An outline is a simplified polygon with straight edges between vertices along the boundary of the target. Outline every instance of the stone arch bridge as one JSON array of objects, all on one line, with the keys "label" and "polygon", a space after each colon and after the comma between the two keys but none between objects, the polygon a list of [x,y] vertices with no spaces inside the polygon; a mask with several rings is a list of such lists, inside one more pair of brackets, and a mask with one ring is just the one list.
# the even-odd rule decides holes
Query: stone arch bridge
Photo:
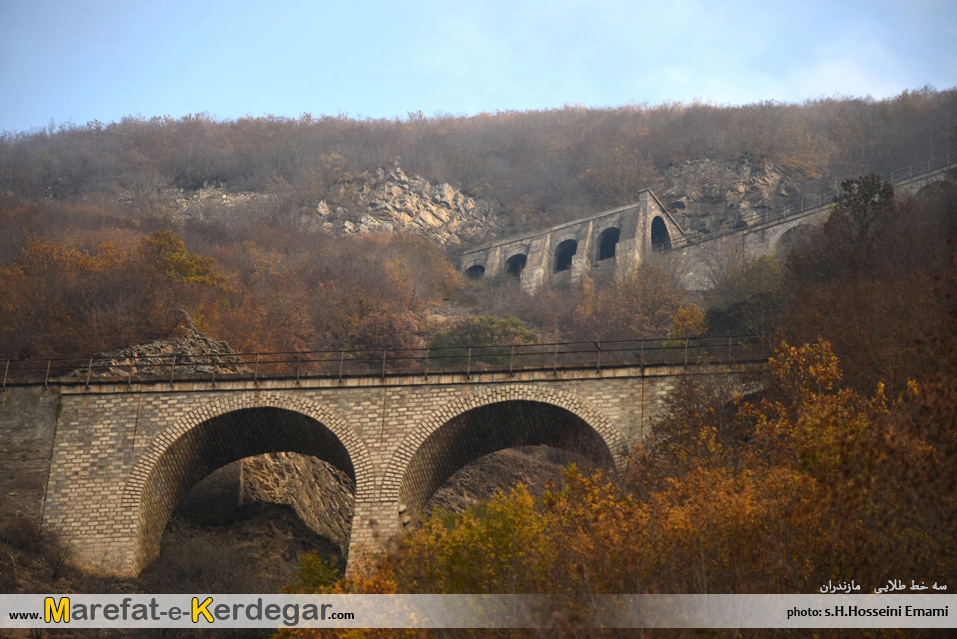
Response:
[{"label": "stone arch bridge", "polygon": [[[465,276],[472,279],[487,277],[517,277],[528,293],[580,282],[584,277],[627,272],[653,259],[673,272],[688,290],[703,290],[711,287],[713,273],[721,271],[726,263],[786,252],[793,236],[803,227],[823,223],[829,215],[836,190],[826,191],[809,198],[795,200],[779,211],[756,213],[741,217],[731,228],[711,234],[686,233],[651,190],[643,190],[633,203],[540,231],[501,240],[470,249],[460,254],[460,267]],[[892,172],[888,179],[898,192],[914,193],[929,184],[947,177],[957,166],[948,154],[930,160],[924,164]]]},{"label": "stone arch bridge", "polygon": [[514,446],[548,445],[577,453],[604,467],[621,465],[632,445],[645,437],[681,376],[720,375],[734,381],[765,359],[755,346],[723,339],[688,343],[639,342],[578,345],[535,345],[538,351],[504,348],[491,355],[463,349],[453,367],[440,369],[433,353],[398,362],[394,353],[384,352],[359,365],[343,353],[321,360],[288,359],[284,372],[270,372],[258,365],[241,373],[179,375],[171,362],[169,374],[134,375],[98,377],[82,370],[57,378],[55,365],[39,363],[34,377],[5,370],[0,405],[0,518],[18,515],[35,518],[69,544],[74,563],[105,574],[136,575],[157,556],[167,520],[190,488],[220,467],[248,456],[283,451],[312,455],[347,473],[356,484],[350,549],[372,548],[407,524],[410,518],[456,470],[487,454]]}]

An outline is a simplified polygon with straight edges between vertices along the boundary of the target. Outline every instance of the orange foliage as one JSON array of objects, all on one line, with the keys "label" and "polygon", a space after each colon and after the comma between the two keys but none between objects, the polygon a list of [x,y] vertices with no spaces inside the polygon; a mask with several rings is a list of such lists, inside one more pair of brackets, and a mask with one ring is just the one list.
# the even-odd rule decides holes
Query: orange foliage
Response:
[{"label": "orange foliage", "polygon": [[[703,413],[694,418],[704,446],[715,454],[679,456],[685,463],[660,468],[656,451],[638,451],[627,483],[600,473],[584,475],[571,466],[562,489],[536,498],[521,486],[459,516],[439,514],[406,536],[352,578],[317,588],[324,592],[373,592],[379,587],[402,593],[545,593],[569,595],[571,608],[561,612],[572,625],[583,610],[577,603],[601,593],[812,593],[829,580],[851,580],[873,587],[896,575],[945,583],[954,583],[954,494],[936,495],[922,486],[944,472],[946,464],[911,417],[930,405],[940,407],[940,393],[923,394],[915,384],[909,398],[890,404],[880,391],[870,398],[840,387],[839,363],[825,344],[796,347],[782,345],[771,365],[773,381],[763,399],[741,403],[735,419],[751,430],[746,444],[718,436]],[[316,591],[316,585],[304,578],[293,591]],[[307,630],[291,636],[313,636]],[[724,449],[740,448],[733,456]]]},{"label": "orange foliage", "polygon": [[574,314],[570,333],[577,339],[598,340],[633,339],[665,334],[672,325],[671,317],[679,310],[679,295],[663,271],[655,266],[645,264],[613,283],[603,287],[597,287],[587,280]]},{"label": "orange foliage", "polygon": [[0,268],[0,294],[6,302],[0,311],[0,329],[10,357],[63,357],[88,356],[98,351],[141,342],[170,331],[179,319],[171,313],[177,309],[186,309],[199,324],[216,314],[224,281],[214,261],[188,253],[180,240],[171,234],[156,233],[143,239],[136,250],[121,250],[106,242],[91,252],[33,239],[13,264]]}]

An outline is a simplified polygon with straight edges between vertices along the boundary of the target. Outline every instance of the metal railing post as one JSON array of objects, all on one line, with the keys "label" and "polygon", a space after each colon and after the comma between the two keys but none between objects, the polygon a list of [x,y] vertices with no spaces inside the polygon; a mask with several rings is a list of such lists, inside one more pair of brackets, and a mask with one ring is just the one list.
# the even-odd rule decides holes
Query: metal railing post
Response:
[{"label": "metal railing post", "polygon": [[387,358],[387,354],[388,348],[384,349],[383,350],[382,362],[381,377],[383,379],[385,379],[386,374]]},{"label": "metal railing post", "polygon": [[471,356],[472,354],[472,346],[469,346],[468,349],[467,359],[466,376],[467,379],[470,379]]},{"label": "metal railing post", "polygon": [[8,358],[6,361],[3,379],[3,383],[2,386],[5,391],[7,381],[10,362]]},{"label": "metal railing post", "polygon": [[513,365],[515,345],[513,343],[510,347],[509,370],[509,374],[513,376]]},{"label": "metal railing post", "polygon": [[426,347],[425,352],[424,375],[424,379],[428,380],[428,367],[429,363],[430,349]]},{"label": "metal railing post", "polygon": [[92,372],[93,358],[91,357],[89,361],[88,368],[85,385],[88,389],[89,388],[90,380]]},{"label": "metal railing post", "polygon": [[600,373],[601,367],[601,354],[602,352],[601,347],[600,340],[595,342],[596,350],[596,371]]},{"label": "metal railing post", "polygon": [[254,385],[258,385],[258,373],[261,353],[256,353],[256,361],[254,367]]},{"label": "metal railing post", "polygon": [[338,378],[341,381],[343,373],[344,359],[344,349],[341,349],[340,352]]},{"label": "metal railing post", "polygon": [[174,354],[172,359],[170,373],[170,382],[171,386],[173,385],[174,381],[175,370],[176,360],[176,355]]},{"label": "metal railing post", "polygon": [[52,361],[51,359],[48,359],[44,383],[45,387],[48,387],[49,375],[50,370]]}]

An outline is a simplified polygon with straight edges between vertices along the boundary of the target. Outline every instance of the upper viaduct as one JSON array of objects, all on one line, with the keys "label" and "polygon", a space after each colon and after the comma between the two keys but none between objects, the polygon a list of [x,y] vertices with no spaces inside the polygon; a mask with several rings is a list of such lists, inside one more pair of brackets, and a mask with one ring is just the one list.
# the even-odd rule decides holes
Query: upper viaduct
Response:
[{"label": "upper viaduct", "polygon": [[34,518],[69,546],[73,563],[106,574],[136,575],[158,555],[162,534],[173,511],[192,486],[222,466],[258,454],[287,451],[316,456],[348,474],[356,485],[350,549],[372,548],[402,528],[456,470],[489,453],[516,446],[546,445],[572,451],[605,468],[621,465],[633,444],[644,437],[681,375],[740,375],[763,359],[751,347],[724,339],[709,344],[645,342],[589,345],[578,349],[543,347],[539,353],[502,351],[492,365],[463,352],[456,369],[436,370],[436,360],[386,367],[389,352],[376,356],[375,368],[343,373],[344,356],[327,368],[310,373],[292,372],[261,374],[259,370],[227,375],[179,375],[173,367],[167,376],[103,378],[81,374],[54,377],[49,364],[39,379],[10,381],[5,372],[0,400],[0,519],[16,515]]},{"label": "upper viaduct", "polygon": [[[579,282],[586,276],[627,272],[654,258],[674,271],[684,288],[691,290],[705,290],[713,284],[713,276],[729,262],[784,252],[790,244],[788,236],[800,227],[822,223],[830,214],[833,191],[795,202],[775,213],[761,213],[741,218],[732,229],[708,235],[691,234],[683,230],[651,190],[644,190],[633,203],[540,231],[505,239],[470,249],[460,254],[460,267],[465,276],[474,279],[485,277],[518,277],[527,292]],[[896,191],[914,193],[926,185],[942,179],[957,166],[948,154],[924,165],[893,172],[890,177]]]}]

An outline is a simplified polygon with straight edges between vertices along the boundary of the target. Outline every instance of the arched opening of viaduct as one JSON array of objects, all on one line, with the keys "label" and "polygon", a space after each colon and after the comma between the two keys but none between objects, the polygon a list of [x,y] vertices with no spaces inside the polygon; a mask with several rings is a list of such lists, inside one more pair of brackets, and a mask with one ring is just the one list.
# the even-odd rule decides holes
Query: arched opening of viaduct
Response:
[{"label": "arched opening of viaduct", "polygon": [[343,424],[337,424],[335,419],[279,406],[250,406],[227,411],[192,424],[188,421],[158,435],[135,466],[123,497],[135,516],[129,572],[136,575],[159,555],[161,539],[170,517],[180,502],[193,486],[221,467],[246,457],[275,452],[294,452],[315,457],[345,472],[353,481],[358,496],[360,489],[367,490],[372,481],[371,463],[358,438],[343,437]]},{"label": "arched opening of viaduct", "polygon": [[651,226],[651,242],[653,250],[660,251],[671,249],[671,238],[666,224],[664,220],[660,215],[653,218]]},{"label": "arched opening of viaduct", "polygon": [[527,255],[523,253],[512,255],[505,263],[505,271],[507,275],[519,277],[527,264]]},{"label": "arched opening of viaduct", "polygon": [[400,511],[413,518],[421,513],[432,496],[456,471],[489,454],[509,448],[542,445],[560,449],[583,456],[596,466],[610,468],[621,463],[624,446],[620,436],[602,417],[576,401],[557,393],[524,392],[513,388],[506,392],[494,392],[456,402],[420,426],[403,444],[392,462],[383,487],[383,496],[390,494],[397,499]]},{"label": "arched opening of viaduct", "polygon": [[620,238],[620,229],[614,227],[603,230],[599,236],[597,250],[596,261],[601,261],[614,258],[617,252],[617,248]]},{"label": "arched opening of viaduct", "polygon": [[572,268],[573,258],[577,252],[578,244],[576,240],[565,240],[558,245],[555,251],[554,264],[554,273],[570,270]]}]

